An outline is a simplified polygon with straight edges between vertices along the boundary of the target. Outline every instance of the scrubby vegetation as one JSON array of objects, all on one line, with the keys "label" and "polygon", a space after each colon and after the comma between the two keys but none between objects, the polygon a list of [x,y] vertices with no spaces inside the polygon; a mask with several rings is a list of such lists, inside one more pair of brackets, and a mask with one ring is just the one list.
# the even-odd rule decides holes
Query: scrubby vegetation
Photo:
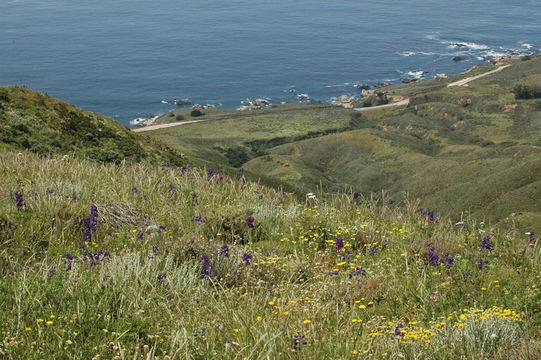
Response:
[{"label": "scrubby vegetation", "polygon": [[29,150],[35,153],[44,154],[71,154],[102,162],[140,161],[144,160],[165,161],[171,161],[181,165],[183,161],[175,151],[145,137],[138,136],[130,131],[115,120],[90,112],[82,110],[72,105],[44,94],[23,87],[0,87],[0,147],[6,147],[15,150]]},{"label": "scrubby vegetation", "polygon": [[[447,88],[448,83],[494,69],[494,66],[478,67],[467,73],[456,76],[382,88],[390,96],[411,96],[409,106],[363,112],[362,119],[351,110],[321,105],[290,105],[249,113],[223,111],[207,121],[183,127],[158,130],[149,134],[184,152],[193,160],[203,159],[215,165],[243,167],[249,176],[274,179],[301,195],[319,187],[330,194],[350,188],[365,195],[385,189],[396,202],[403,201],[405,192],[421,200],[423,205],[458,220],[465,212],[482,221],[497,223],[503,228],[519,225],[524,231],[532,228],[541,233],[541,203],[530,200],[541,197],[540,169],[541,163],[540,99],[515,99],[515,86],[522,84],[538,84],[541,71],[541,57],[533,55],[529,61],[516,60],[510,67],[463,86]],[[243,149],[242,157],[232,159],[233,152],[227,149]]]},{"label": "scrubby vegetation", "polygon": [[455,224],[413,203],[401,208],[389,199],[369,200],[356,193],[338,194],[323,201],[318,194],[308,194],[302,203],[289,195],[246,181],[242,173],[232,178],[215,171],[146,163],[114,165],[73,158],[49,157],[1,151],[0,156],[0,246],[1,357],[19,359],[331,359],[538,359],[541,354],[538,329],[541,324],[540,252],[538,235],[502,231],[467,218]]}]

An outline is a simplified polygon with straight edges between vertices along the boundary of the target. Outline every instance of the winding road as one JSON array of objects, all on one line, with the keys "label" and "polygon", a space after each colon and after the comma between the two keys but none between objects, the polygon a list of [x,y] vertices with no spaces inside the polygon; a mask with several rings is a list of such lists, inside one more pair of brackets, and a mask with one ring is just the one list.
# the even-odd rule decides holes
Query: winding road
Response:
[{"label": "winding road", "polygon": [[[186,125],[199,122],[204,122],[209,120],[193,120],[189,121],[176,122],[165,124],[145,126],[145,127],[131,129],[132,131],[137,132],[143,132],[156,130],[166,128],[179,126]],[[447,87],[462,86],[470,82],[484,77],[503,70],[512,65],[504,65],[495,69],[482,74],[470,77],[465,78],[461,80],[448,84]],[[353,110],[363,112],[371,110],[375,110],[401,106],[409,104],[409,98],[393,103],[382,105],[370,107],[356,108],[351,109]]]}]

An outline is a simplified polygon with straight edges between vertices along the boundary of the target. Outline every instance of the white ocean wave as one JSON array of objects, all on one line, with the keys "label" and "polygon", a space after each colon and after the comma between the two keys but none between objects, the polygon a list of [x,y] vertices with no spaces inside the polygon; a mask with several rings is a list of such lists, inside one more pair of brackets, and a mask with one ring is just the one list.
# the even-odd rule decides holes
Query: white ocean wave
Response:
[{"label": "white ocean wave", "polygon": [[442,44],[444,44],[448,45],[448,48],[464,48],[472,50],[487,50],[491,48],[488,45],[471,42],[450,41],[442,41]]},{"label": "white ocean wave", "polygon": [[420,52],[412,51],[406,51],[398,53],[398,55],[407,57],[415,55],[423,55],[428,56],[441,55],[443,54],[439,54],[432,52],[426,52],[418,51]]},{"label": "white ocean wave", "polygon": [[408,75],[417,79],[419,79],[424,78],[427,73],[428,73],[427,71],[419,70],[414,70],[406,73]]}]

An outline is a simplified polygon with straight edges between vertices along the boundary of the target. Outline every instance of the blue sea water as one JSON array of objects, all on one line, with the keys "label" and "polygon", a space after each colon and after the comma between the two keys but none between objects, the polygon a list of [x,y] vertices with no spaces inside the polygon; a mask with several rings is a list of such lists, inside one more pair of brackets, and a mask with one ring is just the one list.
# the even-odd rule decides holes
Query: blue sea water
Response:
[{"label": "blue sea water", "polygon": [[[0,0],[0,85],[25,85],[86,108],[115,118],[127,125],[135,118],[149,117],[176,107],[171,103],[176,99],[188,99],[195,103],[237,108],[242,100],[249,97],[265,97],[276,103],[298,101],[296,95],[304,93],[316,100],[327,101],[334,96],[359,94],[353,84],[397,81],[413,70],[428,70],[427,79],[439,73],[454,74],[482,62],[484,56],[538,52],[541,47],[541,0],[479,0],[475,1],[455,0],[384,0],[374,1],[352,0],[153,0]],[[456,55],[466,56],[468,60],[457,62],[451,60]],[[457,41],[468,46],[456,46]]]}]

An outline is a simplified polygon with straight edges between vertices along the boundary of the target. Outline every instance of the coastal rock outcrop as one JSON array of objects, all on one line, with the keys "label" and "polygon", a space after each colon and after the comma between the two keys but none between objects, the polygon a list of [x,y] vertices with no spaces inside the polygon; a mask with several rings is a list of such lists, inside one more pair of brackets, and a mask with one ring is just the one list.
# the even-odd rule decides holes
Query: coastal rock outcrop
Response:
[{"label": "coastal rock outcrop", "polygon": [[247,106],[257,107],[261,108],[266,107],[270,105],[270,103],[268,100],[261,98],[248,98],[242,101],[241,102],[241,103]]},{"label": "coastal rock outcrop", "polygon": [[192,104],[191,101],[187,100],[175,100],[175,105],[179,106],[190,105]]},{"label": "coastal rock outcrop", "polygon": [[347,96],[348,95],[341,95],[343,96],[335,97],[331,98],[330,100],[333,105],[341,106],[345,108],[353,108],[354,106],[354,101],[357,100],[356,98]]}]

